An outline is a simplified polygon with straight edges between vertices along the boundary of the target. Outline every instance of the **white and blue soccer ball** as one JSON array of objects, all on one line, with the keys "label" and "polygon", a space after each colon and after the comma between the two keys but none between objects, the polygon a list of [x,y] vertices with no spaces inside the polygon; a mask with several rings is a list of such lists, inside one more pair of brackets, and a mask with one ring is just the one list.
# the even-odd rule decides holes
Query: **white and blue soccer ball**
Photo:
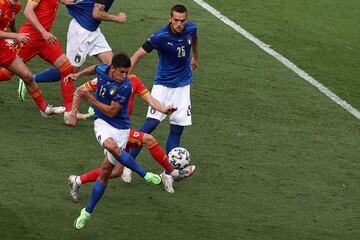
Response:
[{"label": "white and blue soccer ball", "polygon": [[182,169],[186,167],[190,164],[190,153],[184,148],[180,147],[176,147],[169,152],[168,157],[170,165],[176,169]]}]

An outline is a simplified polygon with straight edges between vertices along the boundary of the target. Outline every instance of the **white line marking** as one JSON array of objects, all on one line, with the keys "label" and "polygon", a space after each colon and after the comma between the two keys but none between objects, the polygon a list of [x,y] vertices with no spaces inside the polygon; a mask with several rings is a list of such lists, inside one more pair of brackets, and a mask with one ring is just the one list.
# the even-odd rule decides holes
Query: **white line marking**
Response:
[{"label": "white line marking", "polygon": [[202,0],[192,0],[208,11],[227,25],[229,26],[255,44],[260,48],[272,56],[294,72],[299,76],[317,88],[321,92],[331,99],[332,101],[336,103],[349,112],[358,119],[360,120],[360,112],[345,101],[343,100],[326,87],[297,66],[289,60],[274,50],[267,44],[258,39],[234,22],[223,15],[217,10]]}]

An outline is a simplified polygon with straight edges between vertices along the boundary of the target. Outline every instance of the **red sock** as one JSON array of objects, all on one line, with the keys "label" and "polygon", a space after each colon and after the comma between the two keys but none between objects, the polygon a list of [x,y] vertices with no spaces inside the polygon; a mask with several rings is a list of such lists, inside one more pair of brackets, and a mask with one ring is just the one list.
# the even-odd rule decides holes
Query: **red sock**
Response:
[{"label": "red sock", "polygon": [[40,88],[37,88],[34,92],[30,93],[31,96],[40,110],[42,111],[46,111],[45,110],[47,106],[47,105],[45,101],[41,91]]},{"label": "red sock", "polygon": [[91,171],[84,174],[80,176],[81,183],[84,184],[90,182],[95,182],[98,177],[100,173],[100,168],[98,168],[96,169]]},{"label": "red sock", "polygon": [[71,64],[69,60],[65,60],[67,61],[59,68],[59,70],[61,74],[61,90],[63,98],[64,105],[66,109],[66,112],[70,112],[71,110],[73,97],[74,91],[74,83],[72,82],[68,82],[66,85],[64,82],[64,77],[74,72],[73,66]]},{"label": "red sock", "polygon": [[6,81],[10,80],[13,76],[13,73],[4,68],[1,68],[0,71],[0,81]]},{"label": "red sock", "polygon": [[[98,169],[93,170],[82,175],[80,177],[81,184],[84,184],[90,182],[95,182],[99,176],[100,174],[100,168],[96,168]],[[119,176],[114,176],[110,174],[110,178],[115,178]]]},{"label": "red sock", "polygon": [[160,146],[156,140],[154,140],[147,145],[147,147],[150,153],[157,162],[162,166],[163,166],[170,174],[174,169],[169,163],[167,155],[165,154],[163,150]]}]

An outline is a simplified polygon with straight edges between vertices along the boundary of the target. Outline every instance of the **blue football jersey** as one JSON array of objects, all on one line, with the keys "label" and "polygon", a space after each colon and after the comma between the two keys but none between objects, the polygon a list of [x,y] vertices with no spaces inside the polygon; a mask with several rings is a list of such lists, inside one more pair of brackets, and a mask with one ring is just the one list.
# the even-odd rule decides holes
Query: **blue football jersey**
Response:
[{"label": "blue football jersey", "polygon": [[192,73],[190,65],[191,58],[190,58],[192,42],[197,36],[197,27],[195,23],[191,22],[187,22],[182,33],[178,34],[172,33],[170,25],[166,25],[158,31],[152,34],[148,40],[153,47],[158,51],[159,58],[159,62],[154,81],[154,84],[162,85],[168,87],[181,87],[192,83]]},{"label": "blue football jersey", "polygon": [[130,129],[130,123],[128,113],[128,103],[132,90],[132,86],[128,77],[122,82],[120,83],[111,79],[108,73],[110,67],[106,64],[102,64],[96,66],[96,75],[98,79],[98,87],[95,94],[96,99],[102,103],[110,106],[112,101],[117,102],[123,106],[116,116],[111,118],[107,116],[94,106],[95,118],[100,118],[102,119],[114,127],[120,129]]},{"label": "blue football jersey", "polygon": [[[96,1],[97,0],[79,0],[73,5],[67,5],[68,12],[80,25],[81,26],[89,31],[95,31],[98,27],[100,25],[101,21],[94,19],[92,15],[93,13],[94,5]],[[105,11],[108,12],[114,1],[115,0],[105,0]]]}]

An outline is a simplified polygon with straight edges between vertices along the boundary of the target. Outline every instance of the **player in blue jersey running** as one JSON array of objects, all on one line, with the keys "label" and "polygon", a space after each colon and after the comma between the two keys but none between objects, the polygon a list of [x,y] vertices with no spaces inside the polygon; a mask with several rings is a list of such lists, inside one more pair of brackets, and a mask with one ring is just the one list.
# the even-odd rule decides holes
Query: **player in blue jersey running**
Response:
[{"label": "player in blue jersey running", "polygon": [[[154,49],[158,51],[159,58],[159,62],[154,81],[154,85],[150,94],[165,105],[174,105],[178,110],[169,116],[170,126],[170,132],[168,136],[166,147],[167,154],[174,148],[180,146],[180,140],[184,127],[192,124],[191,117],[190,86],[192,82],[192,72],[198,65],[198,46],[197,27],[195,23],[187,21],[188,14],[185,6],[181,5],[175,5],[171,10],[169,18],[169,23],[151,35],[148,39],[134,54],[131,58],[132,66],[131,71],[139,61]],[[146,119],[139,131],[147,133],[151,133],[166,116],[166,115],[149,107]],[[163,172],[161,176],[167,191],[169,190],[173,191],[172,182],[173,180],[170,175]],[[132,149],[130,153],[135,159],[141,149]],[[193,55],[191,59],[191,48]]]},{"label": "player in blue jersey running", "polygon": [[[126,22],[126,14],[121,12],[115,15],[109,14],[108,12],[115,0],[83,0],[81,1],[77,1],[76,4],[72,4],[66,5],[68,12],[73,18],[69,25],[67,36],[67,43],[66,56],[70,61],[74,68],[74,71],[77,72],[86,60],[87,55],[96,57],[101,63],[110,64],[113,55],[112,50],[101,31],[99,26],[102,20],[120,23]],[[54,68],[50,68],[45,71],[33,75],[34,79],[37,83],[60,81],[60,73],[58,69]],[[19,87],[19,96],[22,102],[26,93],[27,92],[20,80]],[[69,111],[64,114],[65,123],[69,115]],[[85,116],[80,114],[80,118]]]},{"label": "player in blue jersey running", "polygon": [[113,54],[111,49],[99,27],[102,21],[108,21],[120,23],[125,23],[126,19],[126,14],[119,12],[118,14],[114,15],[109,14],[108,12],[115,0],[84,0],[76,2],[76,4],[67,6],[68,12],[73,18],[69,25],[67,36],[67,56],[76,68],[79,69],[85,61],[87,55],[96,57],[101,63],[110,64]]},{"label": "player in blue jersey running", "polygon": [[81,97],[87,100],[94,108],[95,113],[94,118],[94,129],[96,138],[104,149],[105,157],[100,170],[100,174],[94,185],[87,207],[82,209],[79,217],[75,221],[73,226],[77,229],[82,229],[90,218],[90,216],[97,203],[101,198],[106,189],[111,172],[117,162],[131,169],[137,173],[147,181],[156,184],[160,184],[161,180],[160,176],[146,171],[138,165],[134,159],[129,154],[124,151],[129,136],[130,128],[130,124],[128,114],[128,103],[132,88],[131,83],[127,75],[130,69],[131,62],[128,56],[122,52],[113,56],[111,65],[104,64],[91,66],[78,73],[69,75],[66,80],[75,80],[80,77],[95,74],[98,79],[98,87],[94,97],[87,88],[75,92]]}]

